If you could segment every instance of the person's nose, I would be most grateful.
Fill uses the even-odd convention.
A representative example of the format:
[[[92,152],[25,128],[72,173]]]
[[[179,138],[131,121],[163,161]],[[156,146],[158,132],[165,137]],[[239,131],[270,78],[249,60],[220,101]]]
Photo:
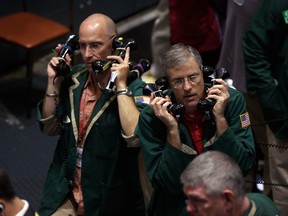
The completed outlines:
[[[84,52],[84,56],[85,58],[89,58],[89,57],[93,56],[93,54],[92,50],[89,45],[87,45]]]
[[[184,81],[183,86],[184,90],[190,90],[192,88],[192,84],[190,83],[188,79],[184,79]]]

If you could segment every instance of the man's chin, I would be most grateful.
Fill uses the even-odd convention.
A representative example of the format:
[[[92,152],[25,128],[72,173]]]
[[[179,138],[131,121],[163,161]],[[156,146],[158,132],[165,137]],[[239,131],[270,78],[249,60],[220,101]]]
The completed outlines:
[[[92,65],[90,64],[86,64],[86,68],[87,68],[89,72],[93,71]]]

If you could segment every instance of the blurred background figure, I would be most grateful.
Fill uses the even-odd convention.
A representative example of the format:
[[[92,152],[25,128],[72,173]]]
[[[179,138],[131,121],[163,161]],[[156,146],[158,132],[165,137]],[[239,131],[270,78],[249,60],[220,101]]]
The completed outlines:
[[[192,46],[198,50],[202,56],[204,65],[215,67],[219,57],[221,46],[221,31],[217,16],[217,15],[209,0],[194,0],[190,1],[180,0],[160,0],[158,7],[158,17],[155,21],[152,33],[151,45],[153,64],[152,63],[151,73],[156,79],[165,74],[160,68],[162,56],[173,44],[182,43]],[[218,1],[212,1],[216,3]]]
[[[150,68],[151,75],[155,78],[157,78],[163,75],[163,73],[161,69],[161,64],[162,56],[170,47],[170,38],[169,17],[168,0],[160,0],[158,5],[157,8],[157,13],[158,15],[154,22],[151,35],[151,55],[153,63],[151,69]]]
[[[261,0],[232,0],[227,2],[227,14],[225,23],[225,27],[221,52],[217,67],[221,67],[225,68],[229,71],[231,79],[233,80],[233,85],[244,94],[251,119],[251,124],[256,144],[257,162],[254,170],[245,178],[250,179],[264,180],[264,182],[270,182],[269,176],[268,155],[268,146],[259,144],[260,143],[267,143],[267,141],[265,125],[255,124],[258,122],[263,122],[264,120],[261,115],[261,111],[258,104],[247,94],[246,83],[246,75],[244,58],[242,44],[242,38],[258,8],[260,7]],[[265,194],[270,196],[270,185],[258,184],[259,190],[264,191]],[[256,190],[255,185],[249,181],[245,186],[247,191]],[[257,165],[265,162],[262,167]]]
[[[217,62],[217,67],[224,67],[229,71],[230,75],[234,82],[233,83],[236,88],[242,92],[246,92],[246,83],[245,68],[243,52],[241,41],[244,33],[247,29],[250,22],[252,18],[259,6],[261,0],[232,0],[227,2],[227,14],[225,23],[225,27],[222,46],[221,52],[218,63]]]
[[[213,216],[253,215],[270,216],[279,216],[279,211],[273,202],[266,196],[259,193],[251,193],[245,194],[243,178],[240,168],[236,162],[226,154],[216,151],[209,151],[200,155],[191,162],[183,172],[180,177],[183,185],[183,190],[188,199],[186,200],[187,210],[191,216],[196,214],[200,216],[208,215]]]
[[[258,100],[262,110],[265,121],[259,122],[265,126],[265,122],[268,141],[265,145],[268,145],[269,163],[273,200],[280,210],[281,215],[288,215],[287,209],[288,207],[288,194],[287,190],[288,176],[288,161],[287,157],[288,141],[288,96],[287,92],[288,86],[288,0],[262,0],[261,5],[243,39],[243,45],[246,68],[247,89],[254,101]]]
[[[27,201],[17,196],[7,173],[1,167],[0,172],[0,216],[34,216],[38,215],[31,207]]]

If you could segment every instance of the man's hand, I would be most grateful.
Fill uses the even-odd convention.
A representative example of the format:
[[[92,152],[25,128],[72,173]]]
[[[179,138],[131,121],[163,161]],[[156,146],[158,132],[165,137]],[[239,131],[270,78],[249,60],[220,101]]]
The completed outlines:
[[[172,103],[169,97],[167,95],[165,98],[159,97],[155,97],[153,93],[152,93],[150,97],[150,105],[154,111],[155,115],[166,125],[167,129],[167,142],[171,145],[180,150],[181,150],[182,145],[181,141],[178,127],[178,123],[174,116],[170,113],[169,112],[167,108],[172,104]]]
[[[126,50],[124,60],[119,56],[108,56],[107,59],[116,61],[119,63],[113,63],[111,69],[111,71],[113,71],[117,73],[117,77],[115,81],[116,87],[118,89],[123,89],[127,87],[127,79],[129,71],[129,62],[130,54],[130,50],[129,46]]]
[[[212,110],[215,117],[219,116],[223,117],[224,115],[225,108],[227,104],[228,100],[230,96],[228,90],[228,85],[224,80],[220,79],[216,79],[216,84],[207,90],[207,98],[212,99],[214,99],[216,102]]]
[[[218,137],[224,133],[227,129],[228,128],[228,124],[225,118],[224,113],[227,103],[229,99],[230,95],[228,91],[228,85],[224,80],[220,79],[216,79],[216,84],[207,90],[207,94],[208,94],[207,98],[214,99],[216,102],[212,110],[213,113],[215,118],[216,128],[216,134]]]
[[[52,57],[52,58],[48,64],[47,69],[48,80],[52,81],[53,82],[57,83],[58,76],[57,78],[56,76],[57,74],[56,69],[59,63],[60,57],[58,57],[58,55],[61,49],[61,44],[58,44],[56,48],[55,49],[55,57]],[[71,59],[69,55],[67,54],[66,53],[65,60],[67,65],[70,65],[71,63]],[[60,78],[61,81],[64,78]]]
[[[172,103],[169,97],[167,95],[165,98],[159,97],[155,97],[153,93],[152,93],[150,97],[150,105],[154,111],[155,115],[165,124],[168,130],[172,128],[178,127],[178,125],[177,121],[173,115],[168,111],[168,105],[169,107]]]

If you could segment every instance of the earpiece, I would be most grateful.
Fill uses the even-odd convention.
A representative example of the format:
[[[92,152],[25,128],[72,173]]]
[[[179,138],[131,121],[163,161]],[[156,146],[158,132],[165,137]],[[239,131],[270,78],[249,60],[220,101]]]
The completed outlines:
[[[4,204],[0,203],[0,214],[4,212],[5,207]]]

